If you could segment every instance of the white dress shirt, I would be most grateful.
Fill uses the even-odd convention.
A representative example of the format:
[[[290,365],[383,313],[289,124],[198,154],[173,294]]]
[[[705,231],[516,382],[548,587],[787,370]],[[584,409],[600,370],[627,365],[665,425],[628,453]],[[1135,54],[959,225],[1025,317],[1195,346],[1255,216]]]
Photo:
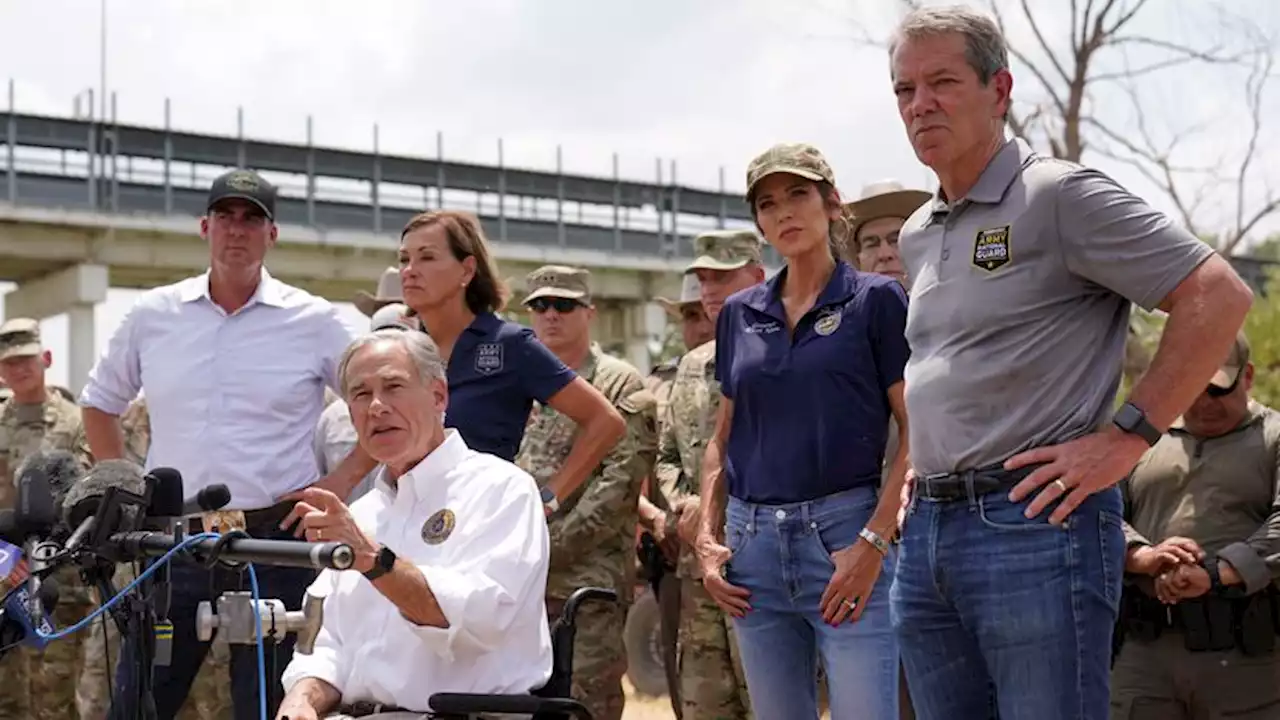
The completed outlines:
[[[549,540],[541,501],[533,478],[510,462],[469,449],[456,430],[448,430],[444,443],[392,486],[381,471],[373,489],[350,507],[357,524],[367,533],[421,571],[450,626],[446,629],[417,625],[404,618],[396,606],[357,571],[323,571],[307,592],[324,599],[322,626],[311,655],[295,653],[281,680],[286,691],[303,678],[319,678],[340,690],[343,704],[369,700],[425,713],[431,696],[438,692],[525,693],[542,686],[551,675],[552,652],[544,599],[549,559]],[[442,540],[432,517],[449,510],[455,520],[451,531]]]
[[[185,498],[191,501],[199,490],[214,483],[226,483],[232,495],[228,509],[256,509],[272,506],[279,496],[317,481],[320,472],[312,451],[313,436],[324,405],[324,386],[337,387],[337,364],[353,337],[330,302],[273,279],[264,269],[257,291],[246,305],[230,316],[210,299],[208,273],[145,292],[128,313],[90,374],[79,404],[119,416],[144,387],[153,431],[146,467],[174,467],[182,473]]]

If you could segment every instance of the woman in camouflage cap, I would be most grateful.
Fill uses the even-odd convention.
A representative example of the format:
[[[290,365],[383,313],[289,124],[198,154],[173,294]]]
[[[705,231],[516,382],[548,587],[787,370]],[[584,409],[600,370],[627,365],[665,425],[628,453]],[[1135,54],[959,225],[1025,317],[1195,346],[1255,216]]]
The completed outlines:
[[[753,712],[759,717],[818,718],[815,684],[818,657],[829,678],[831,719],[898,720],[899,654],[890,620],[888,595],[896,559],[893,547],[907,461],[903,373],[909,351],[904,337],[907,305],[902,285],[888,277],[858,271],[832,254],[832,230],[844,215],[833,172],[818,150],[808,145],[788,144],[773,147],[749,164],[747,198],[758,228],[784,259],[786,266],[769,281],[729,297],[718,317],[716,372],[724,396],[703,467],[701,522],[697,551],[707,592],[733,617]],[[881,470],[891,414],[898,422],[901,443],[883,484]]]

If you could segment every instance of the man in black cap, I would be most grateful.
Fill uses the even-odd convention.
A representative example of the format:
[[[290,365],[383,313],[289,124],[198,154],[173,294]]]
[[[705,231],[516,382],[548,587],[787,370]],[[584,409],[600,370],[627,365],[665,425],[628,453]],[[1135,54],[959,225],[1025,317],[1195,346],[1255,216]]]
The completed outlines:
[[[256,172],[235,169],[214,180],[199,230],[210,249],[210,268],[205,274],[144,292],[121,324],[91,374],[80,398],[86,435],[96,460],[125,457],[119,416],[144,389],[153,430],[146,467],[173,467],[181,471],[187,501],[208,485],[223,483],[232,491],[227,510],[194,520],[190,531],[241,529],[260,539],[293,539],[280,525],[294,505],[281,498],[315,484],[345,498],[375,464],[359,449],[322,479],[312,449],[313,434],[324,407],[325,386],[338,391],[338,363],[353,336],[331,303],[273,278],[263,264],[276,239],[276,189]],[[174,627],[170,662],[153,669],[156,720],[172,720],[185,700],[210,644],[198,640],[195,625],[198,604],[228,591],[249,590],[247,577],[236,570],[209,570],[189,562],[173,562],[168,617]],[[231,646],[231,692],[235,720],[259,718],[257,658],[253,646]],[[299,608],[306,588],[315,576],[311,570],[263,566],[256,569],[261,597],[281,599],[288,608]],[[270,645],[265,654],[269,712],[274,713],[282,694],[279,676],[292,657],[292,637]],[[123,688],[136,681],[135,647],[126,641],[117,674]],[[140,715],[128,692],[116,691],[112,720],[132,720]]]

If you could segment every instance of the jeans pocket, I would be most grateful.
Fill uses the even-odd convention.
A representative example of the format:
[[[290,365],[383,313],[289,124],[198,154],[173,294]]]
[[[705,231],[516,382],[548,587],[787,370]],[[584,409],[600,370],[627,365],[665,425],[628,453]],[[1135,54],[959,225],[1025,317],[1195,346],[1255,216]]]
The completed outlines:
[[[1025,532],[1048,531],[1062,531],[1065,526],[1054,526],[1047,521],[1053,509],[1047,508],[1034,518],[1027,518],[1023,513],[1035,495],[1016,503],[1009,501],[1003,493],[991,493],[978,498],[978,513],[982,524],[989,528],[1002,531]],[[1066,522],[1070,524],[1074,519],[1069,517]]]
[[[732,555],[737,555],[745,545],[750,536],[750,532],[745,524],[731,523],[726,524],[725,531],[725,545],[730,551]]]
[[[1118,608],[1122,590],[1124,559],[1126,543],[1123,528],[1123,517],[1106,509],[1098,512],[1099,532],[1099,545],[1100,549],[1102,577],[1104,585],[1104,598],[1114,608]]]
[[[860,530],[864,527],[867,517],[861,512],[829,516],[812,522],[809,534],[819,554],[834,567],[833,554],[850,546],[857,542]]]

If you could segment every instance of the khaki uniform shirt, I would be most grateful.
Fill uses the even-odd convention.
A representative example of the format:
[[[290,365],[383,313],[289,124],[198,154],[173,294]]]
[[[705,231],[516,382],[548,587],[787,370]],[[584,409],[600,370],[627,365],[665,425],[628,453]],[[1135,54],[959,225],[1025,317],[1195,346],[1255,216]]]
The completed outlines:
[[[45,403],[39,404],[21,404],[13,400],[6,402],[0,409],[0,502],[0,508],[13,508],[16,500],[16,473],[26,459],[36,452],[58,450],[72,452],[86,468],[91,464],[87,443],[82,428],[80,408],[62,392],[50,386]]]
[[[623,602],[630,601],[636,570],[635,538],[639,520],[638,505],[641,483],[652,471],[656,450],[656,403],[638,371],[628,363],[603,353],[595,344],[584,365],[574,371],[603,394],[621,412],[627,427],[625,434],[580,488],[562,502],[560,510],[548,519],[551,552],[546,597],[563,600],[581,587],[594,586],[615,589]],[[561,468],[577,437],[578,427],[572,419],[547,406],[535,402],[515,463],[533,476],[541,488]]]
[[[1177,425],[1146,453],[1121,487],[1125,499],[1126,538],[1129,544],[1154,544],[1173,536],[1188,537],[1236,568],[1250,593],[1263,589],[1280,574],[1280,496],[1277,489],[1277,475],[1280,470],[1280,413],[1253,401],[1246,419],[1237,429],[1216,438],[1196,438]]]
[[[706,448],[715,427],[715,420],[722,397],[719,384],[715,377],[716,341],[710,341],[686,353],[681,360],[671,392],[666,420],[661,424],[655,473],[664,494],[672,505],[689,498],[698,498],[701,490],[701,467]],[[696,578],[700,576],[698,564],[691,549],[682,547],[677,573],[681,578]]]

